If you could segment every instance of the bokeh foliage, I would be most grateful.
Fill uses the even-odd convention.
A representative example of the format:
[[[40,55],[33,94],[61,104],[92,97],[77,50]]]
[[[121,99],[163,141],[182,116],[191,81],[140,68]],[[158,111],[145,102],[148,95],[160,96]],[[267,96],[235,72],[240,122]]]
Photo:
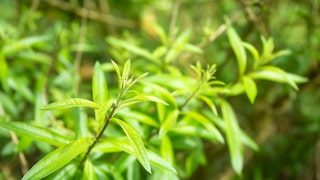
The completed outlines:
[[[113,59],[121,68],[131,58],[131,73],[136,77],[146,72],[152,75],[134,89],[148,93],[153,92],[171,106],[158,105],[152,109],[149,102],[119,112],[119,118],[129,119],[133,117],[155,128],[159,125],[151,119],[157,119],[161,122],[170,122],[182,116],[187,126],[191,118],[200,119],[199,115],[210,116],[208,108],[194,101],[184,108],[188,111],[195,107],[199,114],[192,112],[178,113],[175,108],[183,104],[183,92],[193,92],[196,78],[211,72],[217,80],[234,87],[236,93],[225,94],[225,102],[214,99],[215,104],[219,104],[218,112],[228,111],[230,104],[235,112],[239,126],[259,145],[259,151],[254,151],[244,146],[243,150],[244,154],[242,176],[238,176],[232,168],[227,144],[213,143],[204,131],[201,140],[194,137],[188,144],[178,137],[181,129],[172,129],[174,135],[170,134],[171,140],[176,154],[166,154],[164,149],[157,149],[152,145],[156,144],[165,149],[170,147],[169,129],[174,125],[168,123],[159,129],[160,139],[155,138],[145,144],[171,163],[176,155],[179,160],[175,163],[186,169],[177,169],[181,177],[188,179],[215,179],[219,178],[232,179],[311,179],[316,177],[320,167],[319,152],[319,90],[320,76],[319,72],[320,50],[320,0],[294,1],[287,0],[279,1],[262,0],[258,1],[242,0],[209,1],[205,0],[194,1],[186,0],[175,1],[129,0],[122,1],[112,0],[67,0],[36,0],[32,1],[14,0],[1,0],[0,5],[0,115],[1,121],[20,121],[29,122],[42,127],[49,127],[54,131],[68,136],[87,137],[100,128],[92,117],[99,112],[80,109],[67,109],[49,112],[40,109],[50,102],[77,97],[92,99],[91,79],[95,71],[95,62],[100,60],[102,72],[106,73],[107,87],[109,91],[105,98],[118,96],[118,78],[109,59]],[[55,149],[54,142],[50,145],[22,136],[17,137],[1,127],[0,179],[20,179],[30,166]],[[286,49],[282,56],[277,57],[270,62],[270,66],[281,68],[287,72],[300,75],[308,78],[308,82],[297,86],[298,91],[291,87],[293,82],[282,84],[261,80],[253,80],[255,76],[250,74],[256,67],[266,62],[256,63],[254,54],[250,45],[256,48],[259,55],[268,62],[268,50],[274,46],[274,53]],[[120,173],[138,179],[146,173],[129,155],[116,155],[117,162],[111,168],[106,166],[100,161],[96,162],[101,171],[94,171],[102,177],[103,172],[113,173],[112,168],[118,168]],[[152,129],[128,120],[144,137],[154,133]],[[247,48],[246,67],[239,67],[242,52],[236,51]],[[118,126],[111,124],[109,130],[115,138],[121,135]],[[240,48],[234,33],[248,44]],[[92,163],[87,161],[84,167],[89,175]],[[203,75],[197,62],[208,68]],[[94,158],[109,159],[111,155],[98,155]],[[174,90],[175,101],[166,94]],[[75,172],[74,163],[65,168]],[[196,94],[205,101],[206,97],[200,91]],[[235,82],[242,82],[246,88],[236,86]],[[192,149],[185,153],[181,144]],[[234,32],[227,29],[229,23],[232,24]],[[259,93],[252,92],[255,86]],[[73,120],[78,118],[82,123],[78,123]],[[114,173],[112,177],[117,179],[118,174]],[[85,140],[79,139],[74,145]],[[239,79],[243,74],[249,75]],[[189,65],[194,65],[194,71]],[[206,84],[200,90],[206,89]]]

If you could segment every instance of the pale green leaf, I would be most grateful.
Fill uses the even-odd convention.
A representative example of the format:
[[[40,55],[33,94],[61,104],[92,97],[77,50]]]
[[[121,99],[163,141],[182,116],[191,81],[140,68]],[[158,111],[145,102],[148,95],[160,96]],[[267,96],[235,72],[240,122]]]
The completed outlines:
[[[94,180],[96,179],[96,175],[95,174],[93,165],[91,161],[89,161],[91,160],[87,158],[84,164],[84,170],[82,179],[85,180]]]
[[[244,42],[242,42],[243,46],[251,53],[255,62],[256,62],[258,61],[260,57],[259,58],[259,53],[257,49],[252,45],[248,43]]]
[[[131,119],[136,120],[145,124],[155,127],[159,127],[159,125],[157,121],[150,116],[149,116],[145,113],[137,111],[129,110],[131,109],[128,108],[118,111],[118,114],[122,116],[128,118],[126,119]]]
[[[161,142],[161,155],[165,160],[171,164],[174,164],[174,154],[170,138],[166,135],[164,135],[163,137],[162,135]]]
[[[175,123],[177,120],[179,114],[179,110],[175,109],[175,110],[169,113],[166,118],[162,123],[159,131],[159,137],[162,138],[171,128]]]
[[[87,149],[92,143],[94,139],[92,138],[82,138],[66,145],[62,146],[50,153],[40,160],[23,176],[22,180],[33,179],[41,179],[49,175],[67,164],[76,157]]]
[[[241,173],[243,166],[243,150],[242,143],[240,137],[240,129],[234,112],[231,106],[225,101],[221,101],[221,105],[222,115],[224,120],[226,124],[226,129],[227,143],[228,145],[231,158],[231,163],[234,170],[235,170],[237,174],[241,174]]]
[[[48,40],[49,40],[49,36],[36,36],[34,37],[27,37],[27,38],[16,41],[11,42],[6,44],[5,45],[2,50],[2,53],[3,51],[5,55],[6,54],[14,53],[14,52],[29,48],[31,46],[37,43],[44,42]]]
[[[200,99],[207,104],[215,115],[219,114],[218,113],[216,107],[212,101],[206,96],[205,96],[199,95],[201,96],[196,97]]]
[[[59,146],[70,143],[72,139],[59,133],[54,132],[49,129],[38,126],[33,125],[29,123],[28,123],[12,121],[10,122],[0,122],[1,126],[9,130],[13,131],[17,134],[21,136],[28,137],[36,141],[44,142],[50,144],[57,146]]]
[[[204,127],[211,133],[215,136],[216,140],[220,142],[224,142],[224,139],[220,132],[213,124],[208,118],[196,112],[184,112],[183,114],[188,117],[189,117],[198,122]]]
[[[101,66],[99,62],[96,62],[94,66],[93,79],[92,78],[93,101],[99,104],[100,105],[107,102],[108,100],[108,89],[106,80],[103,72],[101,68]]]
[[[257,69],[257,70],[247,75],[254,79],[263,79],[272,81],[276,82],[287,83],[293,87],[294,89],[298,89],[297,84],[298,83],[303,83],[308,81],[308,79],[294,74],[288,73],[279,68],[272,66],[264,66]]]
[[[236,56],[238,64],[239,70],[239,74],[242,75],[244,74],[246,69],[247,63],[247,59],[245,49],[243,43],[241,39],[237,33],[231,25],[228,19],[227,21],[228,26],[227,31],[227,33],[229,41],[234,52]]]
[[[158,167],[160,169],[170,171],[175,174],[177,174],[177,172],[175,168],[161,157],[157,154],[151,151],[152,150],[147,150],[147,153],[150,160],[150,163],[154,166]]]
[[[248,97],[251,103],[253,104],[257,95],[257,88],[256,84],[252,79],[252,78],[245,76],[243,76],[242,79],[245,90]]]
[[[111,60],[111,61],[116,73],[118,82],[118,88],[121,89],[122,89],[121,76],[120,68],[119,67],[115,62]]]
[[[113,118],[112,120],[121,126],[122,130],[123,130],[130,141],[132,146],[133,146],[135,155],[136,157],[147,172],[151,173],[151,169],[150,164],[145,147],[142,139],[139,134],[135,131],[135,129],[128,124],[123,121],[119,120],[120,119]]]
[[[86,99],[78,98],[72,98],[68,99],[51,103],[47,105],[40,109],[47,110],[56,110],[68,108],[77,107],[85,107],[98,109],[99,107],[100,106],[96,103],[92,101]]]

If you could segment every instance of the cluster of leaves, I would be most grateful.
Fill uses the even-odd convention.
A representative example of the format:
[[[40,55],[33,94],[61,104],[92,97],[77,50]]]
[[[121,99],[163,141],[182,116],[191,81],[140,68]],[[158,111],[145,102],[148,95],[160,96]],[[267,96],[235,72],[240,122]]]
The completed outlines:
[[[37,36],[23,37],[11,25],[1,22],[2,29],[1,34],[0,70],[1,90],[0,114],[1,136],[5,137],[2,154],[28,153],[38,149],[45,157],[37,157],[32,161],[37,161],[22,179],[41,179],[47,177],[51,179],[72,178],[95,179],[168,179],[190,178],[198,167],[207,163],[204,146],[207,141],[215,145],[224,143],[228,146],[231,165],[237,174],[241,175],[244,162],[244,145],[256,151],[258,146],[241,127],[237,114],[228,98],[245,94],[251,103],[255,102],[258,92],[257,81],[266,80],[288,84],[297,91],[299,83],[307,82],[307,79],[287,72],[273,64],[273,60],[288,54],[287,50],[274,52],[274,43],[272,38],[261,37],[262,47],[261,53],[253,44],[243,41],[226,18],[226,34],[236,59],[238,73],[232,82],[217,80],[215,74],[218,66],[209,62],[203,66],[199,61],[191,65],[190,60],[181,58],[186,54],[197,55],[203,54],[204,50],[191,42],[193,31],[189,29],[180,32],[175,30],[174,36],[167,35],[164,29],[158,24],[152,24],[155,35],[162,43],[153,49],[140,46],[130,40],[131,36],[126,35],[120,39],[110,35],[105,40],[110,47],[108,51],[116,61],[98,61],[94,64],[91,84],[79,83],[80,74],[77,63],[71,52],[77,52],[79,47],[85,52],[96,52],[97,48],[89,43],[69,45],[69,41],[74,41],[73,33],[79,34],[79,27],[75,24],[71,25],[71,29],[63,29],[58,23],[51,31],[51,36]],[[22,23],[21,27],[29,27],[30,31],[36,31],[28,21]],[[16,133],[20,138],[16,147],[10,139],[14,139]],[[47,100],[46,93],[50,93],[49,99],[56,101],[45,106]],[[29,21],[34,23],[34,14],[28,14]],[[27,112],[29,107],[34,105],[34,113]],[[31,71],[34,77],[26,76],[27,71]],[[19,119],[21,114],[28,114],[24,119]],[[46,43],[55,40],[58,45]],[[53,74],[57,75],[52,78],[48,76]],[[47,53],[53,51],[54,55]],[[181,68],[186,65],[191,67]],[[34,66],[41,67],[37,70]]]

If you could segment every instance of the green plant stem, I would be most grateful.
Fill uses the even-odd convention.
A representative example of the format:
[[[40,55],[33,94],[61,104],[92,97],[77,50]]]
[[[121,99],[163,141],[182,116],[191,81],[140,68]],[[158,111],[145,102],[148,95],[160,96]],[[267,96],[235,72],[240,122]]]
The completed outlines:
[[[191,99],[195,97],[201,86],[201,84],[198,86],[197,87],[192,93],[180,107],[179,106],[179,111],[180,111],[189,103]]]
[[[79,165],[82,165],[89,155],[91,151],[97,142],[99,141],[107,127],[109,123],[115,114],[116,111],[119,106],[120,102],[122,99],[124,95],[124,94],[122,91],[119,96],[116,102],[113,104],[112,109],[110,113],[106,119],[105,123],[102,128],[99,132],[97,136],[96,136],[94,141],[90,146],[86,152],[84,157],[80,163]],[[125,90],[123,91],[125,92],[127,91]]]

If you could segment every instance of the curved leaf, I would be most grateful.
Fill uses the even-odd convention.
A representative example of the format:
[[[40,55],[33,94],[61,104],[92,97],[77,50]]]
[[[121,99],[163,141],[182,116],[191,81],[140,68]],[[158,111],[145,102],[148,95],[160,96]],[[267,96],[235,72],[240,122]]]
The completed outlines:
[[[233,169],[235,170],[237,174],[241,174],[241,173],[243,166],[243,152],[242,142],[240,134],[240,129],[235,115],[233,110],[230,105],[226,102],[222,100],[221,105],[222,115],[224,120],[226,124],[226,131],[227,141],[231,158],[231,161]]]
[[[204,116],[199,114],[200,113],[192,112],[186,112],[182,114],[186,114],[185,115],[192,118],[198,122],[203,126],[211,133],[215,136],[216,140],[218,140],[220,142],[224,142],[224,141],[223,137],[219,131],[213,124],[209,119]]]
[[[68,108],[77,107],[85,107],[98,109],[99,107],[100,106],[96,103],[92,101],[86,99],[78,98],[72,98],[68,99],[61,101],[54,102],[47,105],[40,109],[47,110],[55,110]]]
[[[10,121],[12,122],[0,122],[0,125],[5,128],[14,132],[19,135],[29,137],[34,140],[37,141],[44,142],[52,145],[59,146],[70,143],[71,139],[68,137],[57,133],[46,128],[41,127],[33,125],[29,123],[20,122],[16,122]]]
[[[150,164],[145,147],[143,141],[138,133],[128,124],[121,120],[114,118],[113,117],[113,121],[114,121],[119,125],[120,125],[123,130],[131,143],[131,144],[133,147],[135,155],[141,164],[145,169],[147,172],[151,173],[151,169]]]
[[[255,83],[252,79],[252,78],[245,76],[243,76],[242,79],[246,93],[251,103],[253,104],[257,95],[257,87]]]
[[[68,163],[76,157],[81,153],[83,152],[90,146],[94,139],[92,138],[81,138],[69,144],[60,147],[47,155],[39,161],[23,176],[22,180],[33,179],[40,179],[45,177],[49,175],[62,167]]]
[[[228,23],[229,25],[227,29],[227,33],[229,41],[234,52],[236,56],[239,68],[239,74],[242,75],[245,73],[247,63],[247,59],[245,49],[243,43],[241,39],[237,33],[231,25],[229,21],[227,21],[227,25]]]

